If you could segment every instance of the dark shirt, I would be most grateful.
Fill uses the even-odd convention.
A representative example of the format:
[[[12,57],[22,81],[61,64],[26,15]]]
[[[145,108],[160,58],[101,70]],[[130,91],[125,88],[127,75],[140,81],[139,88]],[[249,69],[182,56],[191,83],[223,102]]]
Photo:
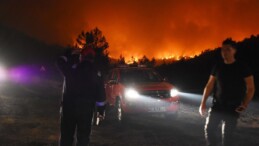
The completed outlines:
[[[105,101],[105,94],[104,83],[100,72],[96,67],[96,65],[90,62],[86,61],[79,63],[77,67],[77,87],[77,93],[79,98],[86,98],[89,100],[97,102],[101,102]]]
[[[235,108],[240,105],[244,98],[246,93],[246,84],[244,79],[247,77],[252,75],[252,73],[250,69],[244,64],[238,61],[235,62],[231,64],[220,63],[214,66],[214,67],[211,73],[212,76],[216,77],[215,89],[214,90],[214,96],[213,94],[214,99],[213,101],[214,105],[218,105],[224,107]]]
[[[101,102],[105,101],[105,93],[104,84],[101,76],[94,64],[90,62],[86,61],[77,64],[71,63],[70,58],[68,58],[64,56],[63,56],[58,59],[57,64],[59,68],[65,77],[63,89],[63,105],[66,104],[73,104],[73,102],[78,101],[83,102],[81,103],[88,102]]]

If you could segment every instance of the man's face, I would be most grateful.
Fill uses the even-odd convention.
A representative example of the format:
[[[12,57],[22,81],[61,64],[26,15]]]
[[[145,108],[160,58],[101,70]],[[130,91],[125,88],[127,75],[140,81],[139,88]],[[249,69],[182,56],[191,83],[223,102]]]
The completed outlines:
[[[231,59],[235,57],[236,51],[237,50],[230,45],[222,45],[221,52],[222,58],[225,60]]]

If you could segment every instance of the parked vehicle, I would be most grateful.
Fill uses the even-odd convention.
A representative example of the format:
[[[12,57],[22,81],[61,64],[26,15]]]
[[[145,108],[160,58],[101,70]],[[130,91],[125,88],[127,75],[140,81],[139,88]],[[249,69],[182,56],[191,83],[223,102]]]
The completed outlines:
[[[151,68],[141,67],[121,67],[119,68],[115,68],[110,71],[107,78],[105,82],[105,86],[107,101],[111,107],[115,108],[116,118],[119,121],[125,121],[130,115],[139,114],[150,114],[148,113],[157,114],[163,114],[172,119],[177,112],[179,108],[179,101],[178,90],[171,84],[165,80],[160,76],[158,72]]]

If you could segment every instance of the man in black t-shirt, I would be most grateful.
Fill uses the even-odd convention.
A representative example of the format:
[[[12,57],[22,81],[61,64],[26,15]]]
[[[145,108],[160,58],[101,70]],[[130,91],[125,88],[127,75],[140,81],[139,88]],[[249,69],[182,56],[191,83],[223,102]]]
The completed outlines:
[[[222,43],[221,54],[224,62],[218,64],[214,67],[212,71],[208,82],[205,88],[199,111],[202,116],[204,116],[206,111],[206,102],[210,94],[213,92],[213,105],[209,112],[206,122],[205,127],[205,135],[208,145],[211,146],[217,145],[219,142],[217,133],[217,129],[219,125],[223,122],[222,126],[222,130],[223,146],[234,146],[237,139],[233,139],[232,135],[237,125],[237,122],[239,117],[239,113],[245,110],[252,99],[255,91],[254,82],[253,76],[249,68],[244,64],[240,62],[235,60],[236,48],[236,43],[231,39],[227,39]]]

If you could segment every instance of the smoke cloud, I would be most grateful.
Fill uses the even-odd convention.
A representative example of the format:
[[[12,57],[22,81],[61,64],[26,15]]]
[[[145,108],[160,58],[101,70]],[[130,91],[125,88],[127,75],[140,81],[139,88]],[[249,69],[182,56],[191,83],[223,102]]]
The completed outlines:
[[[0,22],[20,30],[49,44],[57,44],[65,46],[69,44],[73,44],[76,37],[83,30],[87,31],[95,27],[101,28],[110,45],[109,52],[112,57],[118,58],[121,54],[127,58],[134,56],[139,57],[146,55],[149,57],[164,57],[182,55],[193,55],[198,54],[203,50],[218,47],[223,39],[230,37],[236,40],[241,40],[245,37],[249,37],[250,35],[259,33],[259,0],[212,0],[208,1],[200,0],[98,0],[94,1],[88,0],[75,0],[71,1],[59,0],[1,0],[0,5]]]

